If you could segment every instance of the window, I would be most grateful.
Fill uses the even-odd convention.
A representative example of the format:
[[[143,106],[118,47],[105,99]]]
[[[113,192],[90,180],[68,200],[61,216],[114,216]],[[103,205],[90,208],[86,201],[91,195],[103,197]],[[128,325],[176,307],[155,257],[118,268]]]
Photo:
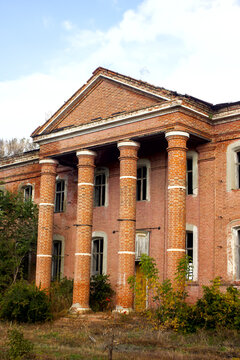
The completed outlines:
[[[237,230],[237,231],[235,243],[235,256],[236,272],[236,279],[240,279],[240,229]]]
[[[188,280],[193,280],[193,232],[187,231],[186,234],[186,254],[189,258],[189,269]]]
[[[189,263],[190,267],[188,276],[188,280],[191,280],[196,281],[198,277],[198,233],[197,226],[190,224],[186,224],[186,255],[190,257],[190,261]]]
[[[137,170],[137,201],[140,201],[149,200],[149,196],[150,192],[149,187],[149,175],[150,165],[150,161],[146,159],[141,159],[138,161]]]
[[[194,195],[196,196],[198,192],[198,154],[194,151],[188,151],[187,154],[186,173],[186,194],[189,195]]]
[[[103,173],[95,175],[94,192],[94,204],[96,207],[105,206],[105,202],[106,186],[106,177],[105,173]]]
[[[236,162],[235,166],[236,182],[236,188],[240,189],[240,152],[236,152],[235,156]]]
[[[92,242],[92,275],[103,274],[103,257],[104,239],[102,238],[94,238]]]
[[[226,156],[227,154],[227,171],[226,175],[227,183],[227,191],[236,190],[236,189],[240,189],[240,141],[235,141],[228,146]]]
[[[64,207],[65,189],[65,181],[63,180],[57,180],[56,183],[55,201],[55,206],[54,211],[57,212],[62,212],[64,211]]]
[[[91,255],[92,253],[91,260],[91,275],[104,274],[108,273],[107,272],[107,236],[105,232],[99,231],[94,231],[92,234],[92,250]]]
[[[107,206],[108,204],[108,184],[109,170],[106,168],[98,168],[95,170],[94,183],[94,206],[96,207]]]
[[[137,201],[146,200],[147,194],[147,170],[146,166],[142,166],[144,167],[138,167],[137,172]]]
[[[52,259],[52,281],[59,280],[60,280],[61,275],[62,251],[62,241],[58,240],[54,240],[53,242]]]
[[[192,158],[187,158],[187,195],[193,194],[193,162]]]
[[[135,244],[135,261],[140,261],[140,258],[142,254],[144,254],[148,255],[149,253],[149,232],[138,232],[136,233]]]
[[[32,200],[33,194],[33,189],[32,185],[27,185],[23,187],[23,191],[24,201],[26,202]]]

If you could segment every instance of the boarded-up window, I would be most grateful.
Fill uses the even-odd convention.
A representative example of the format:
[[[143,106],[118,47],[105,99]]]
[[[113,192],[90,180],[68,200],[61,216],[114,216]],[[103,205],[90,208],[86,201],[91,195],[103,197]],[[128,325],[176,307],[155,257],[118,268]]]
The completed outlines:
[[[139,261],[142,254],[144,254],[148,255],[149,253],[149,232],[138,232],[140,233],[136,233],[135,248],[135,260],[138,261]]]

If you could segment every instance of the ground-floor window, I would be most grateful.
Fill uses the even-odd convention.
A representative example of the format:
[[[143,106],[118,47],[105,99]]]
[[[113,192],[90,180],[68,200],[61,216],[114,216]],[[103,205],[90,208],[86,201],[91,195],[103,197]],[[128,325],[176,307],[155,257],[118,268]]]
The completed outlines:
[[[104,239],[101,237],[100,237],[92,240],[92,275],[103,274],[103,259],[104,243]]]
[[[61,275],[61,271],[62,253],[62,241],[58,240],[54,240],[53,242],[52,261],[52,281],[59,280],[60,280]]]

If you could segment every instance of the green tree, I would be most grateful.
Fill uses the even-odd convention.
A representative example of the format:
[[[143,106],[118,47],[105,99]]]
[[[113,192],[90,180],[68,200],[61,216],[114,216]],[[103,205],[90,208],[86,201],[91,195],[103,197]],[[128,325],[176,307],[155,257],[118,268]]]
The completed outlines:
[[[0,192],[0,293],[3,293],[11,284],[15,282],[18,277],[23,274],[24,263],[28,257],[29,251],[35,251],[36,247],[38,213],[36,204],[31,201],[24,202],[22,193]]]

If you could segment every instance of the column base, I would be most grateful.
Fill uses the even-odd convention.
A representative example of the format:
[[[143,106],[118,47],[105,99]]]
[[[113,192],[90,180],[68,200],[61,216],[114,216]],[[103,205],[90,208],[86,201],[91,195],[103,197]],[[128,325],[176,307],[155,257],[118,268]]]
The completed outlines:
[[[89,312],[93,311],[89,308],[85,308],[81,307],[82,306],[78,303],[74,304],[73,304],[69,310],[69,313],[72,314],[80,314]]]
[[[118,305],[117,305],[115,310],[113,310],[113,313],[117,313],[129,315],[128,314],[134,311],[133,310],[132,308],[123,308],[122,306]]]

